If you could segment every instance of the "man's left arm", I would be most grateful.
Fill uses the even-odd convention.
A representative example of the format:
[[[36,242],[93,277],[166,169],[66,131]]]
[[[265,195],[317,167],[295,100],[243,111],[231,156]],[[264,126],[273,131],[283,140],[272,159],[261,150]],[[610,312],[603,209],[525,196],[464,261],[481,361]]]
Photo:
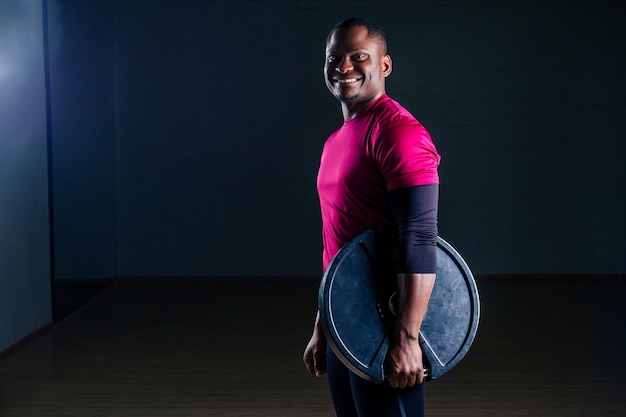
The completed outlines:
[[[424,376],[424,368],[421,348],[419,344],[418,336],[422,321],[435,280],[435,274],[398,274],[398,314],[395,328],[387,358],[387,370],[391,387],[400,388],[410,387],[423,382]]]
[[[437,221],[438,201],[438,183],[398,189],[390,192],[390,201],[398,226],[399,234],[398,257],[398,315],[387,358],[387,371],[391,386],[401,388],[410,387],[423,382],[424,372],[422,353],[418,338],[421,325],[436,278],[436,240],[438,233]]]

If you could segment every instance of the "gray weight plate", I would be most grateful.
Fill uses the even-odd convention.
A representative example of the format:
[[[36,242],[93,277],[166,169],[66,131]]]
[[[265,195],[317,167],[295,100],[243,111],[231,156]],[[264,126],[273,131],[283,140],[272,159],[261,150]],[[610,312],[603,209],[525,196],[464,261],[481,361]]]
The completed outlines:
[[[361,234],[344,246],[331,262],[324,274],[319,290],[318,301],[321,322],[329,344],[337,356],[348,368],[361,377],[373,382],[382,382],[385,378],[384,363],[395,318],[393,309],[396,279],[394,267],[377,247],[374,232],[370,230]],[[458,364],[468,351],[477,333],[480,311],[478,290],[470,269],[455,249],[441,238],[437,238],[438,259],[436,280],[422,324],[419,337],[427,370],[427,380],[439,378]]]

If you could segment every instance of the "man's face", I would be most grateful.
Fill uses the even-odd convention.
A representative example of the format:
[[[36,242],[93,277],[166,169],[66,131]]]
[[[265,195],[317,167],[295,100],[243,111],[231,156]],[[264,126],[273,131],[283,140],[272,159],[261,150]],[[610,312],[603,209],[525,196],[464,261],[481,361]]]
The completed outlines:
[[[326,60],[324,68],[326,84],[330,92],[343,103],[353,108],[360,108],[370,103],[385,92],[385,79],[391,72],[391,59],[384,51],[377,37],[369,37],[367,28],[362,26],[346,28],[341,28],[332,33],[326,48]]]

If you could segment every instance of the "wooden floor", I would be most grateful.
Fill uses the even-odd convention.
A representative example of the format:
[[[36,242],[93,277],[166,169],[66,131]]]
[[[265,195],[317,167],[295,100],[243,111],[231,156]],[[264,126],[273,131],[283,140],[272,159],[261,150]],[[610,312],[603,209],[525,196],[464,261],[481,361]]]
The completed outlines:
[[[0,361],[0,417],[182,416],[334,416],[324,380],[308,376],[301,361],[302,351],[308,339],[315,310],[317,282],[307,280],[219,281],[204,282],[117,283],[66,319]],[[626,279],[490,280],[478,280],[482,304],[482,319],[476,342],[462,363],[444,377],[427,385],[427,413],[428,417],[549,416],[587,417],[626,416]]]

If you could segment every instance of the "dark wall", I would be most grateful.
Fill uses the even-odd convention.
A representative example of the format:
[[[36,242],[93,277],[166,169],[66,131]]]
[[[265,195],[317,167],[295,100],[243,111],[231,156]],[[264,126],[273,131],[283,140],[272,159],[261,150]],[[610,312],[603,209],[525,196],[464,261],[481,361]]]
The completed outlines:
[[[324,138],[341,123],[339,104],[326,92],[322,76],[324,41],[329,28],[344,17],[361,14],[385,26],[395,67],[387,89],[429,129],[443,157],[441,172],[440,233],[461,251],[477,274],[578,273],[626,273],[623,242],[626,176],[623,160],[626,155],[626,30],[621,21],[624,7],[613,1],[436,2],[324,1],[129,1],[93,2],[95,9],[61,1],[69,17],[61,19],[71,39],[63,41],[70,51],[63,52],[104,77],[82,78],[72,70],[59,70],[56,76],[81,81],[76,90],[61,88],[79,112],[66,113],[57,126],[65,125],[62,135],[55,127],[55,158],[67,158],[64,169],[55,164],[55,220],[66,237],[58,243],[59,263],[67,276],[117,273],[122,276],[267,275],[318,275],[321,237],[314,178]],[[82,182],[60,195],[64,182],[95,175],[96,182]],[[111,12],[113,16],[113,46],[109,46]],[[74,253],[85,255],[74,265]],[[77,223],[70,234],[69,219]]]
[[[116,35],[116,111],[118,154],[119,269],[122,275],[288,275],[317,274],[319,270],[320,236],[315,187],[315,172],[323,138],[339,121],[338,109],[325,93],[321,73],[325,29],[335,18],[324,18],[327,24],[316,23],[310,31],[301,28],[328,12],[297,7],[295,2],[195,2],[180,4],[172,2],[125,2],[118,11],[118,31]]]
[[[50,278],[50,242],[48,208],[48,182],[47,161],[45,87],[42,24],[42,5],[40,1],[23,1],[19,2],[0,2],[0,353],[9,346],[51,321]]]
[[[51,123],[53,178],[52,186],[54,222],[55,278],[59,280],[76,279],[109,279],[117,276],[116,259],[115,167],[113,39],[113,4],[101,1],[79,1],[47,0]]]

